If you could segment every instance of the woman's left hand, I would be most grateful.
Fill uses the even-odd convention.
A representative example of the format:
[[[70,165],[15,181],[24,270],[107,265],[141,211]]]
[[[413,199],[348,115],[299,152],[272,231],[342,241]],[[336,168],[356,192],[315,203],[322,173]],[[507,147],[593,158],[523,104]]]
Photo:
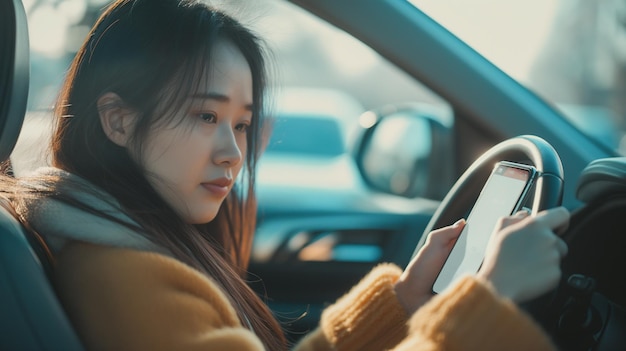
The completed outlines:
[[[462,219],[450,226],[444,227],[430,232],[424,245],[408,265],[399,279],[396,283],[395,288],[396,296],[409,315],[411,315],[432,297],[432,287],[437,276],[463,228],[466,220]]]

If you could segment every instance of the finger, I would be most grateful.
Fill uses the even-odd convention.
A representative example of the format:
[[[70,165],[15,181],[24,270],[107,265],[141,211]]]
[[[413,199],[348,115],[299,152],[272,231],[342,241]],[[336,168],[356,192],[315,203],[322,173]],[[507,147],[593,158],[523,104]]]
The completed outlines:
[[[570,216],[569,211],[563,207],[559,207],[551,209],[542,211],[535,217],[536,221],[545,225],[551,229],[554,230],[558,228],[562,228],[567,226],[569,222]]]
[[[456,238],[461,232],[466,223],[465,219],[461,218],[456,222],[453,225],[443,228],[442,233],[445,233],[445,237],[449,239]]]
[[[566,222],[559,226],[553,229],[554,233],[560,236],[561,236],[566,232],[569,227],[569,217],[568,220]]]
[[[454,224],[444,227],[438,229],[432,232],[431,233],[431,234],[443,232],[448,233],[453,232],[460,232],[460,230],[464,227],[466,222],[465,219],[461,218],[462,219],[457,220]]]
[[[567,255],[568,251],[568,247],[564,240],[563,240],[559,237],[557,237],[557,241],[556,243],[557,249],[559,253],[561,258],[565,257]]]
[[[513,216],[514,217],[520,217],[524,218],[530,215],[530,210],[524,208],[516,212]]]
[[[465,225],[465,219],[460,219],[452,225],[448,226],[432,231],[429,235],[429,239],[439,242],[447,243],[451,240],[456,239],[461,233],[462,229]]]
[[[452,227],[457,228],[461,228],[466,224],[466,220],[463,218],[462,218],[458,220],[452,225]]]
[[[501,229],[517,223],[523,220],[528,217],[528,213],[524,211],[520,211],[511,216],[501,217],[497,225],[496,224],[496,228]]]

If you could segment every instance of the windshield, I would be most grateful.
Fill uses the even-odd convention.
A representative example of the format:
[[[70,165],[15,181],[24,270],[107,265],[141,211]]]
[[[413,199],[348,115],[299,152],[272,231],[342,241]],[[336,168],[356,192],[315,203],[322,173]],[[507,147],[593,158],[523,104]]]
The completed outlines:
[[[512,1],[477,0],[408,0],[415,6],[441,24],[509,75],[528,87],[550,103],[584,133],[626,156],[625,120],[626,106],[625,90],[626,86],[626,2],[620,1],[586,0],[534,0]]]

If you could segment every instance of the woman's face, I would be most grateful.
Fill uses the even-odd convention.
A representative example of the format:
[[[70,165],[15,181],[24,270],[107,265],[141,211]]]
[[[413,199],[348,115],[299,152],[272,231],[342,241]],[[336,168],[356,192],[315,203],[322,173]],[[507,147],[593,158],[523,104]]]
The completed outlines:
[[[149,134],[140,159],[149,180],[159,193],[187,223],[196,224],[207,223],[214,219],[222,203],[230,191],[246,159],[247,147],[247,130],[252,118],[252,78],[249,66],[239,49],[231,42],[222,40],[218,42],[212,51],[212,56],[208,79],[202,80],[197,93],[189,97],[187,108],[176,112],[176,116],[169,125],[160,126]]]

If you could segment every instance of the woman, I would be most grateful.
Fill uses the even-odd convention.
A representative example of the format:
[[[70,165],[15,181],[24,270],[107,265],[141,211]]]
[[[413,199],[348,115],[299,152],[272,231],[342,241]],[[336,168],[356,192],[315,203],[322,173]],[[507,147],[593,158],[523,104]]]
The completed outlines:
[[[279,325],[265,305],[244,282],[255,222],[254,171],[264,133],[265,56],[258,39],[233,19],[202,4],[184,0],[115,0],[100,17],[71,65],[55,111],[56,125],[51,146],[53,167],[41,169],[16,183],[5,194],[22,218],[46,239],[56,259],[53,281],[68,314],[87,349],[118,350],[199,349],[224,350],[283,350],[289,348]],[[432,232],[427,243],[404,272],[392,264],[379,265],[339,301],[324,312],[320,327],[295,347],[301,350],[354,350],[422,347],[426,349],[450,348],[456,341],[469,348],[466,335],[480,335],[485,329],[502,337],[473,340],[484,349],[499,348],[502,341],[521,349],[551,349],[550,340],[508,301],[532,298],[554,287],[560,276],[557,263],[567,248],[551,231],[569,220],[567,211],[558,208],[533,218],[518,215],[503,220],[479,276],[466,278],[449,291],[431,300],[430,288],[464,222]],[[525,246],[531,256],[513,255]],[[542,275],[533,274],[536,267],[541,267]],[[484,325],[473,322],[480,315]]]

